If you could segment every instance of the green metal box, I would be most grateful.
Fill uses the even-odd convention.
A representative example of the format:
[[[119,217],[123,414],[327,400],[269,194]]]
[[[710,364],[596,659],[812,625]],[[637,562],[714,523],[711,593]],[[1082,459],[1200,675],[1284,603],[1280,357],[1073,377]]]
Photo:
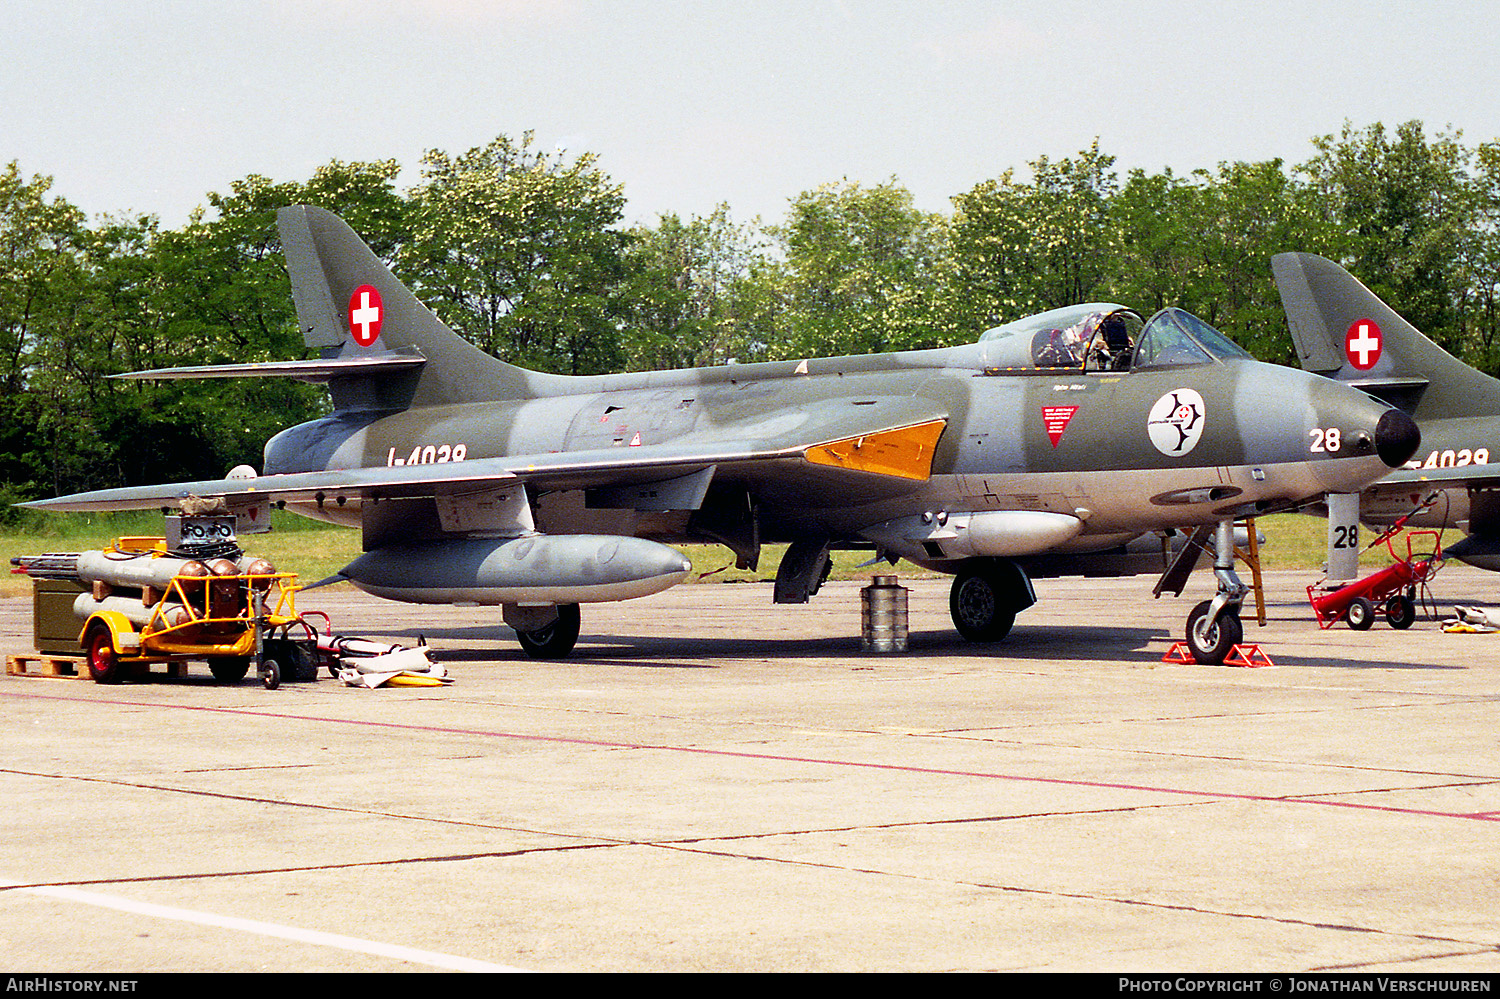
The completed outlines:
[[[87,590],[86,585],[73,580],[33,579],[33,630],[35,647],[40,652],[65,655],[77,655],[81,653],[79,638],[83,623],[74,614],[73,607],[76,597]]]

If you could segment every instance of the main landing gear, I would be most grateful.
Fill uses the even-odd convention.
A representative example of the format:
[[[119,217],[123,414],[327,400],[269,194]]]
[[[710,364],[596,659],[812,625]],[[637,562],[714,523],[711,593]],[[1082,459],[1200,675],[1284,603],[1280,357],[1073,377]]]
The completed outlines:
[[[1238,577],[1234,570],[1234,524],[1232,519],[1218,522],[1215,541],[1216,555],[1214,572],[1218,585],[1217,594],[1211,599],[1199,603],[1188,616],[1186,628],[1186,642],[1195,660],[1204,665],[1221,665],[1233,648],[1243,641],[1243,628],[1240,618],[1240,611],[1244,598],[1251,590]]]
[[[1019,566],[1005,558],[978,558],[967,562],[955,577],[950,593],[950,614],[961,637],[974,642],[994,642],[1005,638],[1013,626],[1016,614],[1036,603],[1036,597],[1029,578]]]
[[[581,617],[578,603],[551,606],[521,607],[514,605],[504,605],[504,621],[515,630],[522,649],[533,659],[552,660],[564,658],[571,652],[580,634]]]

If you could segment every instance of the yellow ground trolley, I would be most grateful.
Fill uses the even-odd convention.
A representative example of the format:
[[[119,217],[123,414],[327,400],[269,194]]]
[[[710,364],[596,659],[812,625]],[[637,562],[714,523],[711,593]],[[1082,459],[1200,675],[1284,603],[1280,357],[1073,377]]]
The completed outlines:
[[[284,680],[314,680],[324,659],[317,646],[317,630],[296,610],[297,574],[243,570],[231,560],[189,563],[206,568],[207,574],[180,572],[164,580],[159,593],[143,586],[144,598],[125,597],[126,605],[95,592],[93,603],[97,608],[85,618],[79,638],[91,677],[98,683],[114,683],[142,673],[155,663],[181,664],[191,660],[205,660],[213,676],[222,683],[242,680],[253,663],[266,688],[275,689]],[[127,557],[162,558],[168,556],[163,538],[121,538],[111,550]],[[224,561],[236,568],[226,572]]]

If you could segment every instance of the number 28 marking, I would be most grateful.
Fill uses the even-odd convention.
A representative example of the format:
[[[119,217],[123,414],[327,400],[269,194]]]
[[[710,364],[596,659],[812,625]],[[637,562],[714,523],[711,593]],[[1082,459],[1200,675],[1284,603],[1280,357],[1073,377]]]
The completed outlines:
[[[1339,427],[1331,427],[1327,428],[1314,428],[1308,432],[1311,439],[1310,448],[1310,453],[1334,453],[1341,450],[1341,432]]]
[[[1359,529],[1358,525],[1333,525],[1332,545],[1333,549],[1352,549],[1358,547]]]

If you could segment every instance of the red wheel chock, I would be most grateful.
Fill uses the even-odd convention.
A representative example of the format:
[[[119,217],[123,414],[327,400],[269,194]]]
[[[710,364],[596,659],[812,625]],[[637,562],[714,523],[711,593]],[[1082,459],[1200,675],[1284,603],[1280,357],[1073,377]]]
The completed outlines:
[[[1253,668],[1275,666],[1274,662],[1263,652],[1258,644],[1242,645],[1238,644],[1232,647],[1230,654],[1226,657],[1224,665],[1231,666]]]
[[[1274,662],[1263,652],[1258,644],[1235,644],[1222,664],[1226,666],[1254,668],[1275,666]],[[1187,644],[1183,642],[1175,642],[1161,661],[1165,663],[1184,665],[1198,665],[1196,660]]]
[[[1170,664],[1191,665],[1196,664],[1196,660],[1187,644],[1183,642],[1175,642],[1161,661]]]

